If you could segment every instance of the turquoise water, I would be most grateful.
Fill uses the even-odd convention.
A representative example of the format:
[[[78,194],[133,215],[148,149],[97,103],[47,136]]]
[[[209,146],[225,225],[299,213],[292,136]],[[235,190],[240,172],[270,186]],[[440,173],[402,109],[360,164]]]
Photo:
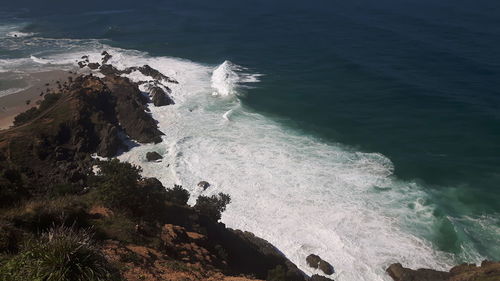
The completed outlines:
[[[206,67],[215,67],[227,60],[246,68],[244,72],[263,74],[249,87],[240,87],[238,98],[244,110],[262,115],[297,135],[306,136],[326,145],[338,145],[349,151],[380,154],[390,159],[393,179],[426,195],[415,201],[392,201],[407,212],[399,217],[402,227],[415,236],[430,242],[433,248],[451,256],[453,261],[476,261],[483,258],[500,259],[500,108],[500,4],[496,1],[388,1],[273,1],[162,1],[144,1],[140,2],[108,1],[102,5],[74,5],[54,0],[50,5],[37,1],[3,4],[0,14],[1,37],[0,48],[0,66],[2,70],[55,67],[49,64],[33,65],[29,57],[44,58],[68,52],[99,48],[103,44],[122,49],[143,51],[154,57],[174,57],[190,60]],[[431,209],[432,224],[413,224],[412,215],[427,207]],[[373,184],[373,200],[383,201],[386,187]],[[14,81],[0,79],[0,91],[12,87]],[[18,38],[8,32],[22,32]],[[329,163],[318,160],[324,168]]]

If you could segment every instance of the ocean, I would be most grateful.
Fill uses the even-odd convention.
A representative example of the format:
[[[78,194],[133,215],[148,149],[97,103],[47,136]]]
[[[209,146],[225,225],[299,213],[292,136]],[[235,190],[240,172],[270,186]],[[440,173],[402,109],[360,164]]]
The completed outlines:
[[[105,3],[54,1],[2,1],[0,5],[0,97],[30,86],[23,73],[57,69],[73,69],[81,56],[88,55],[97,62],[105,49],[114,57],[109,61],[120,68],[148,64],[180,82],[171,86],[176,105],[150,108],[165,135],[163,143],[137,146],[119,158],[143,166],[144,175],[157,177],[167,186],[181,184],[192,193],[191,204],[201,194],[228,193],[233,199],[221,219],[228,227],[251,231],[272,243],[305,272],[314,273],[304,259],[310,253],[316,253],[335,267],[335,281],[389,280],[384,272],[389,263],[400,262],[405,266],[444,269],[461,262],[478,262],[484,259],[500,260],[500,47],[500,2],[493,0],[467,1],[394,0],[372,1],[200,1],[109,1]],[[145,152],[155,150],[166,158],[160,163],[146,163]],[[205,191],[195,185],[203,179],[213,186]],[[137,81],[145,78],[133,72],[129,77]]]

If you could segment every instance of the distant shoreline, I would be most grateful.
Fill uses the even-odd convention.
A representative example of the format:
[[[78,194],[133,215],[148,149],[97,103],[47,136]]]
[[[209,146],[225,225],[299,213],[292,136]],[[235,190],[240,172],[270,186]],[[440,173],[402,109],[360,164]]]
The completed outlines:
[[[53,70],[51,71],[47,71],[32,73],[28,73],[29,77],[25,79],[30,81],[31,86],[27,89],[0,97],[0,130],[8,129],[9,127],[13,125],[14,118],[19,114],[26,111],[31,108],[37,106],[37,103],[43,99],[42,91],[45,95],[48,88],[51,91],[58,91],[56,81],[66,81],[70,76],[74,77],[77,75],[72,72],[61,70]]]

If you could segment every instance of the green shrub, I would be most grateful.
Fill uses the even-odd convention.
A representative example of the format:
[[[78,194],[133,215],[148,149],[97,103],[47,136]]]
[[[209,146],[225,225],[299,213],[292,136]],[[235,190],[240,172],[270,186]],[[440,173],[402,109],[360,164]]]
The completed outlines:
[[[165,208],[166,192],[160,181],[155,178],[142,178],[140,174],[142,170],[139,167],[126,162],[121,162],[116,159],[109,161],[100,163],[100,171],[94,181],[96,188],[94,192],[96,199],[107,207],[127,212],[137,217],[150,218],[156,218],[161,215]]]
[[[20,253],[9,260],[0,267],[0,279],[14,281],[38,280],[43,281],[100,281],[119,280],[118,275],[95,246],[88,231],[79,230],[69,227],[60,227],[49,230],[49,232],[42,234],[39,239],[28,241],[23,248]]]
[[[15,116],[13,123],[16,126],[20,125],[29,121],[36,117],[38,114],[38,109],[35,107],[33,107],[28,110]]]
[[[190,195],[188,191],[181,186],[179,185],[174,185],[174,187],[166,190],[166,200],[169,202],[179,205],[186,205],[189,199]]]
[[[98,200],[102,202],[107,207],[124,209],[129,210],[135,210],[139,204],[144,204],[138,199],[139,193],[138,182],[141,178],[141,168],[126,162],[121,162],[117,159],[111,159],[113,160],[100,162],[99,166],[100,170],[97,176],[94,180],[96,185],[95,193]]]
[[[213,220],[218,221],[221,217],[221,213],[226,209],[226,205],[230,203],[230,196],[223,193],[219,193],[218,196],[214,195],[210,197],[204,196],[199,196],[194,207],[200,214],[208,217]]]
[[[33,107],[26,111],[22,113],[21,113],[14,118],[14,126],[17,126],[27,122],[33,119],[39,115],[41,113],[46,110],[60,99],[61,95],[62,94],[58,94],[52,93],[54,94],[46,94],[43,101],[41,102],[39,108]]]

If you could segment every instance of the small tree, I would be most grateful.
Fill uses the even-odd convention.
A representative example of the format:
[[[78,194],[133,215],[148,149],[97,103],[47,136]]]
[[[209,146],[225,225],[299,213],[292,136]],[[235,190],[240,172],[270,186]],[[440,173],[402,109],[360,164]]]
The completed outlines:
[[[188,191],[181,186],[179,185],[174,185],[174,187],[166,190],[166,200],[172,203],[179,205],[186,205],[189,199],[190,195]]]
[[[204,196],[199,196],[194,207],[199,213],[208,217],[216,221],[220,220],[222,212],[226,210],[226,205],[230,203],[230,196],[223,193],[219,193],[218,195],[214,195],[210,197]]]

